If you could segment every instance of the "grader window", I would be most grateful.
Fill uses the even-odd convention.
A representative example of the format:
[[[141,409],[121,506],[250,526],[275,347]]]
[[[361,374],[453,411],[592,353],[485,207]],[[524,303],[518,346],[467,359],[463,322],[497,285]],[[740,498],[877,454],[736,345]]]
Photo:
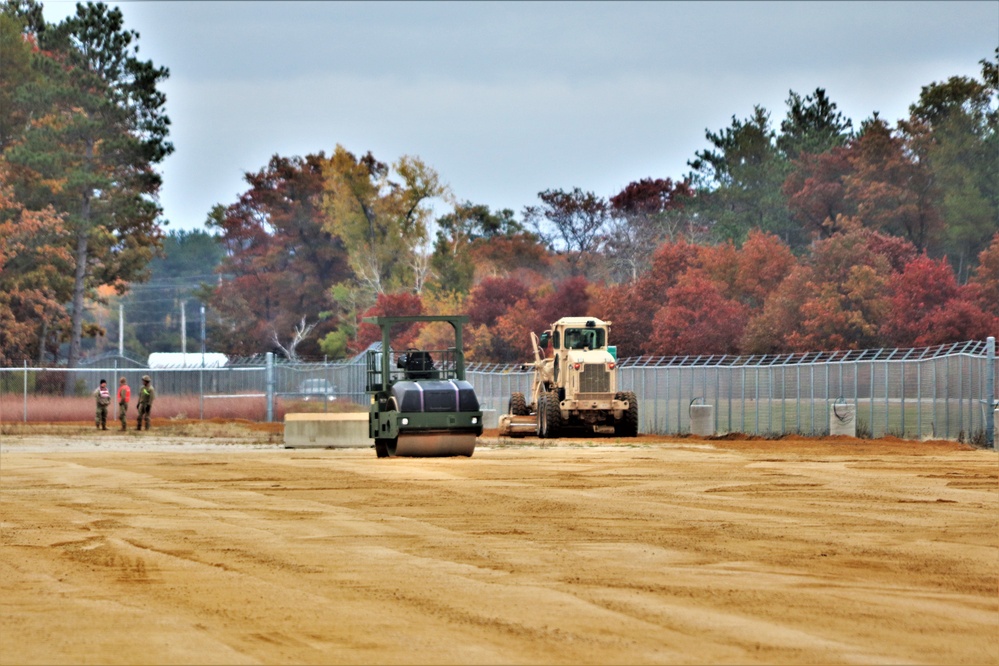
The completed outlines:
[[[568,349],[595,349],[602,348],[605,343],[605,331],[602,329],[588,328],[572,328],[566,329],[565,336],[565,347]]]

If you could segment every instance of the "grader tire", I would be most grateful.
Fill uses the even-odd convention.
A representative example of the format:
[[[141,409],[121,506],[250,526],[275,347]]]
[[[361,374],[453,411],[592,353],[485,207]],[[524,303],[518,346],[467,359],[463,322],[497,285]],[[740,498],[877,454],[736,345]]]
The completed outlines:
[[[562,427],[562,420],[559,400],[557,394],[553,393],[546,393],[541,396],[544,404],[544,427],[545,433],[543,437],[551,439],[559,438]],[[539,412],[539,423],[542,423],[542,417]]]
[[[627,400],[629,403],[629,408],[624,414],[621,421],[616,424],[616,435],[624,437],[634,437],[638,435],[638,424],[639,418],[637,397],[634,392],[629,391],[627,392],[619,392],[614,397],[619,400]]]
[[[515,392],[511,396],[508,407],[508,413],[515,416],[526,416],[530,414],[526,401],[526,399],[523,393]]]

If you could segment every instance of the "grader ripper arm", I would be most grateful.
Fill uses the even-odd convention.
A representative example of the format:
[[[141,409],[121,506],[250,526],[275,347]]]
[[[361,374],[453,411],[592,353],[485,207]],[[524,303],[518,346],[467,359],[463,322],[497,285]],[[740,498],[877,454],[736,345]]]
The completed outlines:
[[[518,436],[533,434],[543,438],[553,438],[572,433],[587,434],[612,434],[628,437],[638,435],[638,402],[634,392],[618,392],[615,349],[606,345],[610,324],[594,318],[566,317],[557,321],[540,338],[532,332],[531,337],[534,355],[532,387],[529,401],[522,393],[515,393],[510,397],[508,413],[500,417],[499,429],[501,435]],[[544,351],[550,340],[553,348],[553,357],[546,357]]]

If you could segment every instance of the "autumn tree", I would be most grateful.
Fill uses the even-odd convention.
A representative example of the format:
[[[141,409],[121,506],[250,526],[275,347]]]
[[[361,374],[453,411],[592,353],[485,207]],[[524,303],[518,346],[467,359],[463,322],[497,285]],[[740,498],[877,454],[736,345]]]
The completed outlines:
[[[420,296],[411,292],[397,292],[390,294],[379,294],[374,305],[363,312],[361,318],[385,316],[415,316],[424,314],[423,302]],[[404,350],[413,346],[423,326],[421,323],[404,323],[394,325],[390,330],[390,344],[394,350]],[[358,327],[358,334],[351,346],[352,351],[359,353],[368,348],[371,344],[382,340],[382,334],[379,326],[361,321]]]
[[[755,230],[750,232],[748,237],[736,255],[736,269],[733,296],[752,309],[760,308],[766,300],[779,286],[799,263],[797,259],[786,244],[776,235]],[[704,264],[703,257],[700,263]]]
[[[666,294],[678,281],[683,273],[690,267],[697,264],[700,247],[680,238],[673,242],[662,243],[652,255],[649,270],[639,276],[634,282],[594,289],[592,310],[596,316],[613,322],[613,336],[621,356],[635,356],[646,352],[655,314],[666,304]]]
[[[850,154],[851,172],[845,179],[846,190],[845,194],[857,217],[869,228],[905,238],[920,251],[933,247],[939,240],[942,222],[936,203],[937,192],[932,174],[924,163],[919,162],[907,148],[904,137],[892,131],[887,123],[876,115],[864,122],[858,135],[851,146]]]
[[[466,304],[466,309],[472,334],[469,342],[471,360],[508,363],[520,360],[516,352],[505,343],[503,338],[496,335],[499,318],[514,310],[518,305],[522,308],[534,308],[534,303],[527,287],[522,281],[514,277],[486,277],[473,287],[469,294]]]
[[[584,276],[574,276],[564,280],[557,284],[543,284],[519,300],[498,318],[492,333],[498,340],[497,344],[506,350],[505,357],[526,362],[534,358],[530,332],[539,333],[549,328],[552,323],[561,317],[591,314],[589,283]]]
[[[984,311],[991,314],[999,325],[999,231],[993,236],[989,246],[978,255],[978,263],[968,283],[976,286],[978,303]],[[999,332],[999,326],[996,326],[994,335]]]
[[[210,304],[221,324],[217,342],[232,352],[247,354],[273,349],[287,356],[319,356],[319,339],[334,331],[339,322],[338,316],[351,314],[337,311],[335,303],[330,300],[330,287],[351,277],[346,250],[341,240],[328,231],[322,208],[326,156],[321,152],[301,157],[273,156],[265,168],[244,174],[249,187],[235,204],[214,209],[207,222],[208,227],[217,231],[226,255],[218,270],[224,277],[211,293]]]
[[[466,202],[455,206],[453,211],[436,219],[437,231],[431,263],[432,275],[429,286],[432,290],[468,293],[479,277],[505,275],[520,268],[543,268],[547,263],[547,255],[538,238],[517,221],[512,210],[506,209],[494,212],[487,206]]]
[[[415,157],[403,156],[390,167],[374,158],[370,152],[359,158],[338,144],[333,154],[323,165],[325,229],[342,240],[346,248],[349,264],[358,282],[371,294],[385,294],[404,288],[421,291],[429,275],[430,263],[428,224],[431,211],[429,204],[432,199],[450,199],[451,194],[434,170]],[[392,171],[399,179],[392,180]]]
[[[926,346],[984,338],[995,333],[996,318],[988,314],[977,303],[977,285],[960,286],[950,264],[944,259],[934,260],[924,255],[909,262],[901,273],[895,274],[890,282],[889,311],[883,326],[883,333],[892,344],[899,346]]]
[[[842,231],[841,224],[842,220],[853,215],[856,211],[852,201],[847,199],[847,179],[853,172],[849,149],[838,146],[820,154],[802,153],[793,163],[793,171],[789,174],[782,187],[784,193],[788,200],[788,209],[810,237],[827,238]]]
[[[694,194],[686,182],[674,183],[670,178],[658,179],[646,178],[629,184],[620,192],[609,199],[612,217],[607,233],[607,238],[605,247],[613,268],[612,277],[616,280],[633,281],[648,268],[651,256],[662,242],[672,241],[681,236],[691,241],[699,237],[695,221],[683,208]]]
[[[712,279],[701,269],[687,270],[665,295],[665,304],[654,316],[649,340],[646,345],[646,353],[658,355],[682,355],[732,354],[737,352],[740,338],[748,318],[748,307],[735,300],[724,296],[724,287]]]
[[[101,3],[77,4],[76,14],[34,35],[41,49],[32,53],[32,68],[40,75],[17,88],[14,98],[32,120],[4,147],[4,157],[10,164],[16,197],[30,210],[42,210],[49,205],[62,216],[70,235],[74,262],[68,366],[74,367],[80,355],[85,298],[101,285],[112,285],[121,294],[132,280],[142,279],[147,264],[159,247],[159,206],[155,198],[162,182],[154,167],[174,149],[167,139],[170,122],[164,111],[165,97],[159,88],[169,72],[137,57],[138,33],[125,29],[122,13]],[[17,14],[7,4],[4,14]]]
[[[846,231],[814,244],[812,253],[801,266],[794,267],[781,284],[769,294],[762,308],[751,316],[743,336],[742,349],[750,353],[867,348],[883,346],[882,328],[888,311],[888,286],[900,263],[910,260],[917,252],[912,244],[862,227],[856,220],[845,224]]]
[[[551,250],[565,257],[571,276],[583,275],[594,268],[594,258],[603,245],[607,226],[610,220],[610,207],[605,200],[591,192],[584,192],[578,187],[569,192],[549,189],[538,194],[541,205],[524,207],[524,219]]]
[[[68,316],[64,305],[72,294],[72,256],[68,248],[67,231],[61,217],[50,207],[40,211],[29,211],[14,199],[12,188],[6,184],[6,167],[0,159],[0,366],[7,366],[28,360],[44,363],[46,352],[59,343],[68,330]]]

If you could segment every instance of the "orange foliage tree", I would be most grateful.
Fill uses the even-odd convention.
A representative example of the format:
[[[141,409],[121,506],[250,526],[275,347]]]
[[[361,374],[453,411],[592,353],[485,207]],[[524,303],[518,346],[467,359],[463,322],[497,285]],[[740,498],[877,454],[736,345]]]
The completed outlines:
[[[0,161],[0,366],[7,366],[27,360],[43,361],[48,344],[58,345],[61,336],[68,333],[69,318],[65,306],[72,296],[73,282],[72,275],[73,257],[68,247],[69,234],[60,215],[50,207],[37,211],[26,210],[13,196],[12,188],[6,184],[6,167]]]

